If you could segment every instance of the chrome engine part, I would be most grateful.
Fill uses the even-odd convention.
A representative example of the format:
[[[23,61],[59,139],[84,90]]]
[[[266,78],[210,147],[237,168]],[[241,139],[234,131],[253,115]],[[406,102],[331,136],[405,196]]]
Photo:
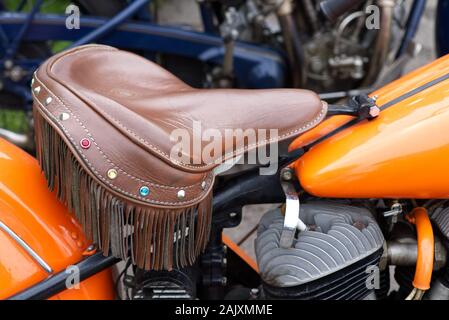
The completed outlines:
[[[135,300],[190,300],[196,298],[196,291],[194,269],[192,268],[187,268],[183,269],[174,269],[171,271],[149,271],[137,270],[135,275],[127,286],[131,288],[132,293],[130,299]]]
[[[368,210],[364,208],[329,202],[313,202],[300,205],[300,217],[309,229],[298,233],[292,247],[285,249],[280,246],[280,241],[284,218],[279,209],[269,212],[261,219],[255,244],[256,255],[261,277],[263,282],[263,292],[265,297],[270,298],[305,299],[366,299],[375,297],[373,288],[368,285],[369,269],[378,266],[383,251],[384,239],[380,228]]]
[[[403,1],[389,0],[375,0],[365,1],[334,21],[324,21],[320,12],[320,5],[323,0],[246,0],[233,2],[223,1],[227,7],[220,28],[224,36],[226,57],[231,57],[233,52],[231,40],[239,40],[267,44],[274,48],[281,48],[285,51],[291,70],[291,85],[320,92],[346,91],[361,86],[371,86],[379,80],[379,74],[391,65],[401,40],[407,4]],[[232,71],[232,63],[224,63],[223,70],[224,75],[229,78]],[[228,18],[231,12],[236,18],[232,24]],[[225,62],[232,61],[228,58]]]
[[[296,13],[299,20],[307,21],[299,24],[303,29],[311,26],[303,38],[306,79],[305,85],[309,88],[320,92],[327,91],[347,90],[361,85],[368,86],[374,83],[380,70],[389,63],[390,56],[396,49],[400,39],[395,35],[400,34],[400,25],[405,16],[404,3],[393,1],[367,1],[362,5],[338,19],[333,25],[323,26],[313,23],[316,19],[314,11],[310,9],[319,6],[320,0],[308,0],[298,6]],[[371,15],[380,15],[378,26],[373,28],[366,26]],[[377,4],[378,12],[372,12],[373,4]]]

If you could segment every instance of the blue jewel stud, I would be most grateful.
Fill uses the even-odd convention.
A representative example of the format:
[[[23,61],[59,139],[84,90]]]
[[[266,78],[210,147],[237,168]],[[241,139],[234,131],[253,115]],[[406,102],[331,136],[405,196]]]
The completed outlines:
[[[150,192],[150,189],[146,186],[142,186],[139,191],[140,195],[144,197],[148,196]]]

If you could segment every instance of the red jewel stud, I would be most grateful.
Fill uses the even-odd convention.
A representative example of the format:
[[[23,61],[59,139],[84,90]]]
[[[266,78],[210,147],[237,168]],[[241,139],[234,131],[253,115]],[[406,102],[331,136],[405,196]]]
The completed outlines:
[[[91,145],[91,141],[89,139],[85,138],[83,138],[82,140],[81,138],[80,144],[83,149],[89,149]]]

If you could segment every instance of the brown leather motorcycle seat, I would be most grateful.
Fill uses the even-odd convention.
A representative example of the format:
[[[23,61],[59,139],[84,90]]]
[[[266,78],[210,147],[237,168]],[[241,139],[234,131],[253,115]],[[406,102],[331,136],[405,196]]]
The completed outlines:
[[[127,258],[129,251],[134,263],[147,269],[166,269],[191,263],[207,243],[210,224],[210,199],[214,179],[213,168],[227,160],[250,150],[296,136],[314,127],[326,116],[327,106],[311,91],[292,89],[262,90],[208,90],[194,89],[157,65],[139,56],[107,46],[89,45],[63,52],[47,60],[36,72],[32,86],[34,100],[35,126],[38,158],[52,189],[57,189],[59,197],[73,209],[90,237],[97,242],[106,254],[111,251],[116,257]],[[221,134],[221,150],[211,152],[206,160],[201,155],[210,142],[200,138],[210,128]],[[246,137],[228,137],[225,132],[230,129],[255,130],[256,142],[251,144]],[[173,134],[181,129],[191,138],[188,148],[176,149],[179,142]],[[258,129],[277,129],[277,135],[262,135]],[[133,231],[128,230],[125,225],[134,225]],[[194,139],[200,141],[195,147]]]

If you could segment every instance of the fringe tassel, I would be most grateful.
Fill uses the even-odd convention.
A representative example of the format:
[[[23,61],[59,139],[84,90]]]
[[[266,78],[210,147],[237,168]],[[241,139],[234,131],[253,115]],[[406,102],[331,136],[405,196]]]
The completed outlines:
[[[131,258],[132,263],[143,269],[150,270],[170,270],[174,267],[179,268],[193,264],[197,256],[204,251],[209,238],[211,222],[211,195],[195,206],[182,209],[163,209],[133,204],[127,201],[118,198],[93,179],[83,168],[60,136],[34,106],[33,111],[35,122],[35,133],[37,156],[40,165],[46,177],[50,190],[57,190],[57,196],[76,216],[88,238],[98,245],[105,256],[110,254],[121,259]]]

